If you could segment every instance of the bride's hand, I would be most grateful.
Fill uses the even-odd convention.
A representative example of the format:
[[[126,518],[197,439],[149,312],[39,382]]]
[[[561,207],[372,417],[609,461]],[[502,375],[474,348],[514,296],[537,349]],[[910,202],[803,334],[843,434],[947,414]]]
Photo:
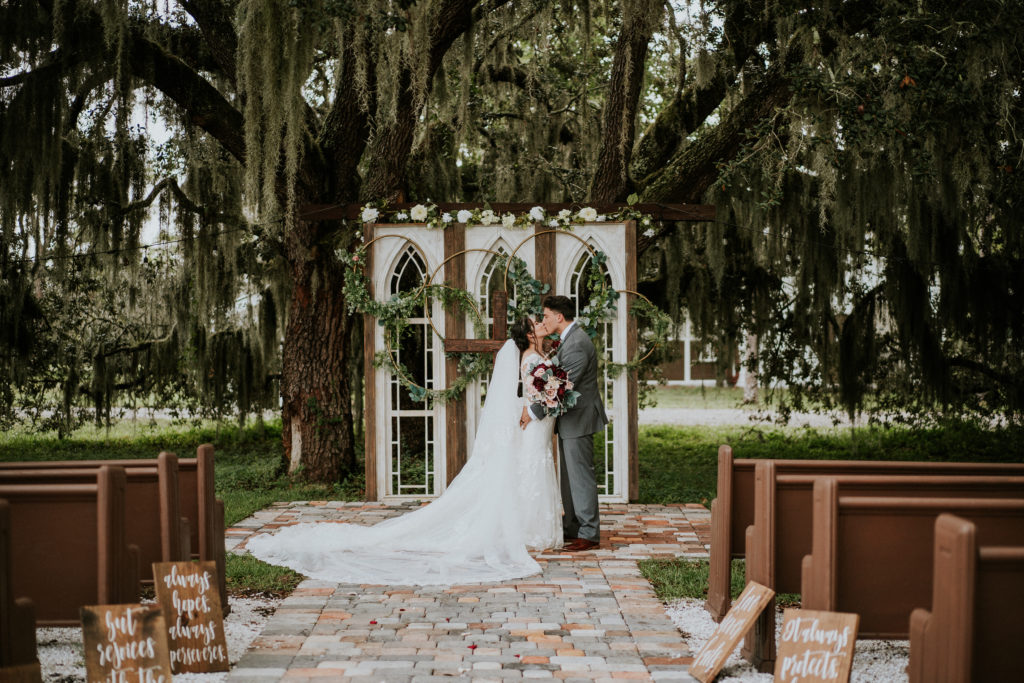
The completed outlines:
[[[521,428],[525,430],[531,420],[528,410],[526,406],[524,406],[523,409],[519,424]]]

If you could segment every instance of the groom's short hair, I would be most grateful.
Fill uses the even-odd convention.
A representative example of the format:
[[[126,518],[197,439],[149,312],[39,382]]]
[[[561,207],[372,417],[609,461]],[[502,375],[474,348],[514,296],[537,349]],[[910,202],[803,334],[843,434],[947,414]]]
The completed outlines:
[[[574,320],[575,314],[575,306],[572,300],[568,297],[560,295],[547,295],[543,301],[542,306],[562,315],[565,319],[570,321]]]

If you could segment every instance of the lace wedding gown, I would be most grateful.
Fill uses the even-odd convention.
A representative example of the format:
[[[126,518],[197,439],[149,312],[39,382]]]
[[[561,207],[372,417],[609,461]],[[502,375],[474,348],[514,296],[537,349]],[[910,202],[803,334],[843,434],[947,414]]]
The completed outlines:
[[[282,528],[275,534],[258,535],[249,540],[246,548],[256,557],[273,564],[287,566],[311,578],[338,582],[399,585],[447,585],[500,581],[538,574],[541,568],[526,550],[554,547],[562,542],[561,506],[551,450],[554,419],[533,420],[524,431],[518,424],[525,400],[516,396],[520,377],[541,359],[536,353],[519,361],[519,351],[510,339],[498,353],[470,459],[442,495],[427,506],[370,527],[351,524],[305,523]]]

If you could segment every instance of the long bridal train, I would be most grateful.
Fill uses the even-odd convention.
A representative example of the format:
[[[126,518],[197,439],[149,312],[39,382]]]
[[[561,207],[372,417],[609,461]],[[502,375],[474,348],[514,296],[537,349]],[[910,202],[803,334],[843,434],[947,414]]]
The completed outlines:
[[[469,462],[438,499],[405,515],[369,527],[351,524],[307,523],[282,528],[276,534],[253,536],[246,548],[259,559],[296,570],[312,578],[347,583],[402,585],[447,585],[501,581],[538,574],[541,568],[526,550],[560,546],[562,539],[561,510],[551,451],[553,419],[535,420],[524,431],[518,425],[523,403],[516,393],[521,373],[519,351],[511,339],[499,350]]]

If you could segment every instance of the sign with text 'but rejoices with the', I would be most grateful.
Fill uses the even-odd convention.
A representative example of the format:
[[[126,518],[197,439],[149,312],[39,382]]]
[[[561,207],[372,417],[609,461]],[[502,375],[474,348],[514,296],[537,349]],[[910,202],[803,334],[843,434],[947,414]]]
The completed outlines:
[[[87,683],[169,683],[172,679],[164,614],[159,605],[126,604],[116,605],[85,606],[81,608],[81,616]]]
[[[689,672],[691,676],[704,683],[711,683],[744,636],[750,629],[767,604],[775,594],[773,590],[756,582],[749,582],[746,587],[716,629],[712,636],[696,656]]]
[[[223,616],[216,578],[216,567],[213,561],[202,562],[173,562],[153,564],[157,600],[163,607],[167,623],[170,646],[170,660],[173,673],[204,673],[230,670],[223,624]]]
[[[785,609],[774,674],[776,681],[791,683],[845,682],[849,680],[860,616],[856,614],[792,609]]]

